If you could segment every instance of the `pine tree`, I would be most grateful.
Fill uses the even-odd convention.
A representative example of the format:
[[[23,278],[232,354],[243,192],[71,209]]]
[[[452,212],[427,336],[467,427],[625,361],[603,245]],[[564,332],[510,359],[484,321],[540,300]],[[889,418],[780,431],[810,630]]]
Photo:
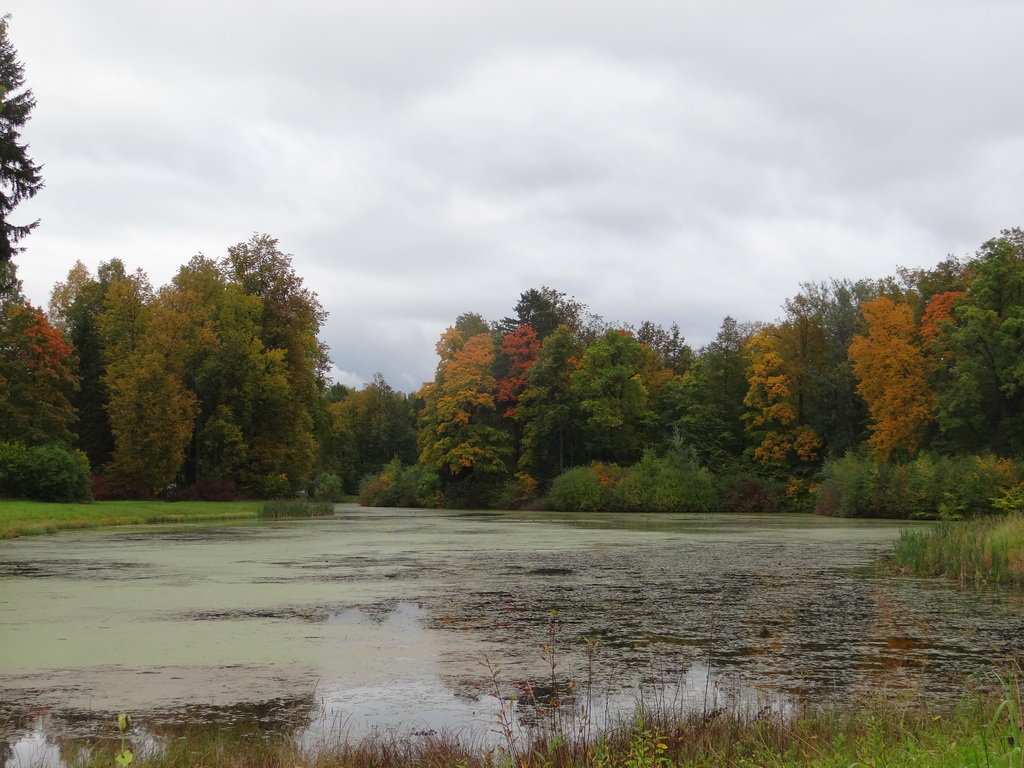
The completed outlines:
[[[28,145],[20,142],[20,129],[25,125],[36,102],[31,90],[22,90],[24,83],[24,70],[7,35],[9,15],[0,18],[0,296],[7,295],[16,289],[17,285],[11,261],[14,254],[21,251],[16,244],[38,225],[38,221],[22,225],[11,224],[9,215],[19,203],[34,196],[42,187],[41,167],[28,156]]]

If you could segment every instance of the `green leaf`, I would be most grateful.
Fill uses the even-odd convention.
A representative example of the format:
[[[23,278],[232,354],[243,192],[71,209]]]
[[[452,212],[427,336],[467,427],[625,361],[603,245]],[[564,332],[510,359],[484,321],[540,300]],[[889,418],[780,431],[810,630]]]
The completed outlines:
[[[115,757],[115,762],[124,768],[132,763],[134,759],[134,753],[129,749],[125,749]]]

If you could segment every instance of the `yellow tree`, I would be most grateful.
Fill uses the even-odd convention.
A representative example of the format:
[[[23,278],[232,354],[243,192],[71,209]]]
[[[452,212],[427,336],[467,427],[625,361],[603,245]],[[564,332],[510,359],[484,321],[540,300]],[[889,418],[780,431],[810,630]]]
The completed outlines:
[[[759,441],[754,448],[754,460],[767,467],[786,468],[814,462],[818,458],[822,443],[814,429],[800,420],[801,391],[799,378],[785,352],[784,340],[776,328],[767,328],[754,335],[745,347],[750,362],[748,373],[749,388],[743,403],[750,409],[747,415],[748,427]]]
[[[185,385],[183,377],[188,348],[185,318],[174,304],[175,295],[167,290],[154,297],[144,274],[138,273],[113,282],[107,292],[104,312],[99,319],[107,365],[104,382],[109,392],[107,411],[114,440],[113,454],[107,469],[121,490],[133,496],[148,496],[161,490],[179,474],[193,430],[196,407],[196,397]]]
[[[443,334],[436,348],[441,358],[434,381],[425,385],[419,394],[426,404],[420,416],[420,460],[425,465],[449,472],[453,476],[467,475],[471,472],[488,473],[506,472],[505,459],[509,453],[507,433],[493,425],[496,411],[493,365],[495,356],[495,341],[489,333],[478,333],[462,342],[462,334],[455,326]]]
[[[909,305],[895,302],[884,296],[862,304],[861,312],[867,327],[867,335],[855,335],[849,350],[857,383],[857,391],[867,405],[871,421],[871,435],[869,440],[876,462],[886,462],[896,451],[912,456],[918,449],[924,430],[933,417],[935,395],[928,386],[929,364]]]

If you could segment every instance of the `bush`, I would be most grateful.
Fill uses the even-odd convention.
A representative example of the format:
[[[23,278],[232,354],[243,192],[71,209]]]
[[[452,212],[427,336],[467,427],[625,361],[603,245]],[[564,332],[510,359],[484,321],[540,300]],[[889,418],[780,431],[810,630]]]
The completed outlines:
[[[205,478],[198,481],[193,490],[194,496],[200,500],[205,501],[227,502],[234,501],[238,498],[238,489],[236,481],[232,478]]]
[[[615,511],[632,512],[707,512],[714,508],[716,501],[716,493],[712,474],[681,455],[671,453],[661,459],[650,453],[645,453],[640,462],[626,469],[624,476],[615,486],[612,492],[612,507]]]
[[[442,493],[440,479],[437,472],[417,465],[406,467],[396,458],[386,465],[379,475],[370,475],[364,478],[361,484],[358,499],[359,503],[365,506],[378,506],[435,507],[443,505],[444,497]]]
[[[314,483],[313,496],[317,501],[338,502],[343,500],[345,495],[342,478],[336,474],[328,473],[323,473],[317,477]]]
[[[472,474],[449,483],[445,489],[443,496],[446,507],[454,509],[509,509],[517,503],[517,483],[512,479],[504,475],[486,474],[478,475]]]
[[[720,511],[753,514],[773,513],[779,511],[779,481],[762,478],[745,472],[732,472],[716,476],[716,488]]]
[[[91,487],[91,472],[87,458],[82,452],[59,445],[47,445],[27,447],[17,443],[0,443],[0,494],[15,497],[54,502],[76,502],[89,500]]]
[[[1024,478],[1024,464],[991,456],[936,457],[924,454],[905,464],[876,464],[867,453],[857,452],[827,463],[823,471],[824,478],[815,511],[820,514],[850,517],[876,517],[953,520],[983,516],[1000,510],[998,500]]]
[[[610,508],[612,485],[605,480],[607,474],[599,472],[606,469],[602,464],[585,467],[577,467],[566,471],[556,477],[552,483],[546,504],[552,510],[581,512],[604,511]]]
[[[286,474],[275,474],[271,473],[260,479],[255,489],[256,495],[262,499],[284,499],[294,496],[294,490]]]
[[[98,501],[119,500],[125,498],[119,490],[116,483],[112,477],[108,474],[101,473],[93,476],[91,479],[91,492],[92,498]]]

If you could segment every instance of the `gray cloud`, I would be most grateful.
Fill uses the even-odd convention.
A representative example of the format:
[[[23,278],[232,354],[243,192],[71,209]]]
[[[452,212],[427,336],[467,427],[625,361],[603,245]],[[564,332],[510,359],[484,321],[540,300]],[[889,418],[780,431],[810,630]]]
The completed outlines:
[[[433,375],[435,338],[460,313],[474,310],[493,320],[509,313],[521,290],[546,284],[575,295],[611,321],[677,323],[697,345],[711,339],[724,315],[769,321],[802,281],[884,276],[899,266],[931,265],[948,253],[965,254],[1019,219],[1024,160],[1024,104],[1017,98],[1024,6],[997,0],[894,0],[841,6],[805,0],[713,2],[561,2],[486,0],[318,1],[80,3],[67,0],[14,0],[10,31],[39,104],[25,135],[44,170],[47,188],[18,214],[44,220],[18,264],[28,293],[38,304],[78,257],[92,267],[113,256],[144,267],[159,284],[198,250],[215,257],[256,231],[273,233],[332,315],[323,331],[338,369],[365,381],[377,370],[406,391]]]

